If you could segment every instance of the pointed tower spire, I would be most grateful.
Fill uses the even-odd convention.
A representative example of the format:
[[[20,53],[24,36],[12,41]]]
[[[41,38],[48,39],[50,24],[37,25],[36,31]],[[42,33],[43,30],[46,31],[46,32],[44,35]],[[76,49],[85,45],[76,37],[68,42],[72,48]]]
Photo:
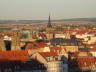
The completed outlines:
[[[51,28],[52,27],[50,17],[50,12],[49,14],[49,18],[48,22],[47,27]]]

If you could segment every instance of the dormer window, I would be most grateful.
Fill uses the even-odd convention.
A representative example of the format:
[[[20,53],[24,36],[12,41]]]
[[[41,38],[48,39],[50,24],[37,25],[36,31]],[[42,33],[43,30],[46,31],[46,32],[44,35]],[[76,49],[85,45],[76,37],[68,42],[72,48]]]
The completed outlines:
[[[53,61],[54,60],[52,55],[50,58],[50,61]]]
[[[47,57],[48,62],[49,61],[53,61],[54,60],[52,56],[51,57]]]
[[[84,63],[85,67],[87,65],[85,61]]]
[[[59,54],[59,50],[57,50],[58,55]]]
[[[50,57],[47,57],[47,60],[50,61]]]
[[[58,56],[58,60],[61,60],[61,56]]]

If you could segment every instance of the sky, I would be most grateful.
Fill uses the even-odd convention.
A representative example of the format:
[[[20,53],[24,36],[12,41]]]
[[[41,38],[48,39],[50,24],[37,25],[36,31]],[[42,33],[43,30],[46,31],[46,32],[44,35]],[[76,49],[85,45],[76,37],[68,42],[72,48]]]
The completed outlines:
[[[51,15],[51,19],[61,19],[76,18],[89,18],[96,17],[96,0],[0,0],[0,19],[17,19],[15,20],[22,19],[38,20],[43,20],[44,18],[44,20],[48,19],[49,12]]]

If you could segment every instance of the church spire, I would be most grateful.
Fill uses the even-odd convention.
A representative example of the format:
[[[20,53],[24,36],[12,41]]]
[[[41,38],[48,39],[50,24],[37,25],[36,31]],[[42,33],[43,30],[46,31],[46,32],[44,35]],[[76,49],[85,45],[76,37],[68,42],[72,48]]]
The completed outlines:
[[[49,18],[48,22],[47,27],[51,28],[52,27],[50,17],[50,12],[49,14]]]

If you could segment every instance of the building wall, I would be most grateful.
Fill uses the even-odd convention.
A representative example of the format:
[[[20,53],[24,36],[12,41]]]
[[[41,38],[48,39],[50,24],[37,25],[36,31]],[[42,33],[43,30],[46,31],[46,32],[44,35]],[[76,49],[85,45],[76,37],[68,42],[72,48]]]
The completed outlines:
[[[55,38],[65,38],[66,37],[65,34],[55,34]]]
[[[93,55],[92,56],[96,57],[96,52],[89,52]]]
[[[48,40],[52,39],[53,38],[53,34],[49,33],[46,34]]]
[[[47,72],[69,72],[67,71],[68,69],[68,68],[67,64],[64,64],[63,61],[55,60],[49,60],[48,62],[47,58],[43,57],[38,53],[36,53],[32,55],[31,58],[36,60],[40,62],[41,64],[42,62],[47,69]]]
[[[82,34],[77,34],[76,37],[79,38],[85,38],[89,36],[91,37],[95,35],[91,34],[84,34],[80,35]]]
[[[64,46],[64,47],[66,50],[66,52],[77,52],[78,50],[78,46]]]
[[[45,64],[46,66],[47,62],[46,59],[42,57],[39,53],[36,53],[32,55],[31,58],[36,60],[40,62],[41,63]]]
[[[68,69],[67,64],[63,64],[62,61],[50,61],[52,62],[48,62],[47,65],[47,71],[50,72],[68,72],[67,69]]]
[[[88,39],[88,44],[91,44],[96,42],[96,37],[94,36],[95,37],[91,37],[89,41]]]

